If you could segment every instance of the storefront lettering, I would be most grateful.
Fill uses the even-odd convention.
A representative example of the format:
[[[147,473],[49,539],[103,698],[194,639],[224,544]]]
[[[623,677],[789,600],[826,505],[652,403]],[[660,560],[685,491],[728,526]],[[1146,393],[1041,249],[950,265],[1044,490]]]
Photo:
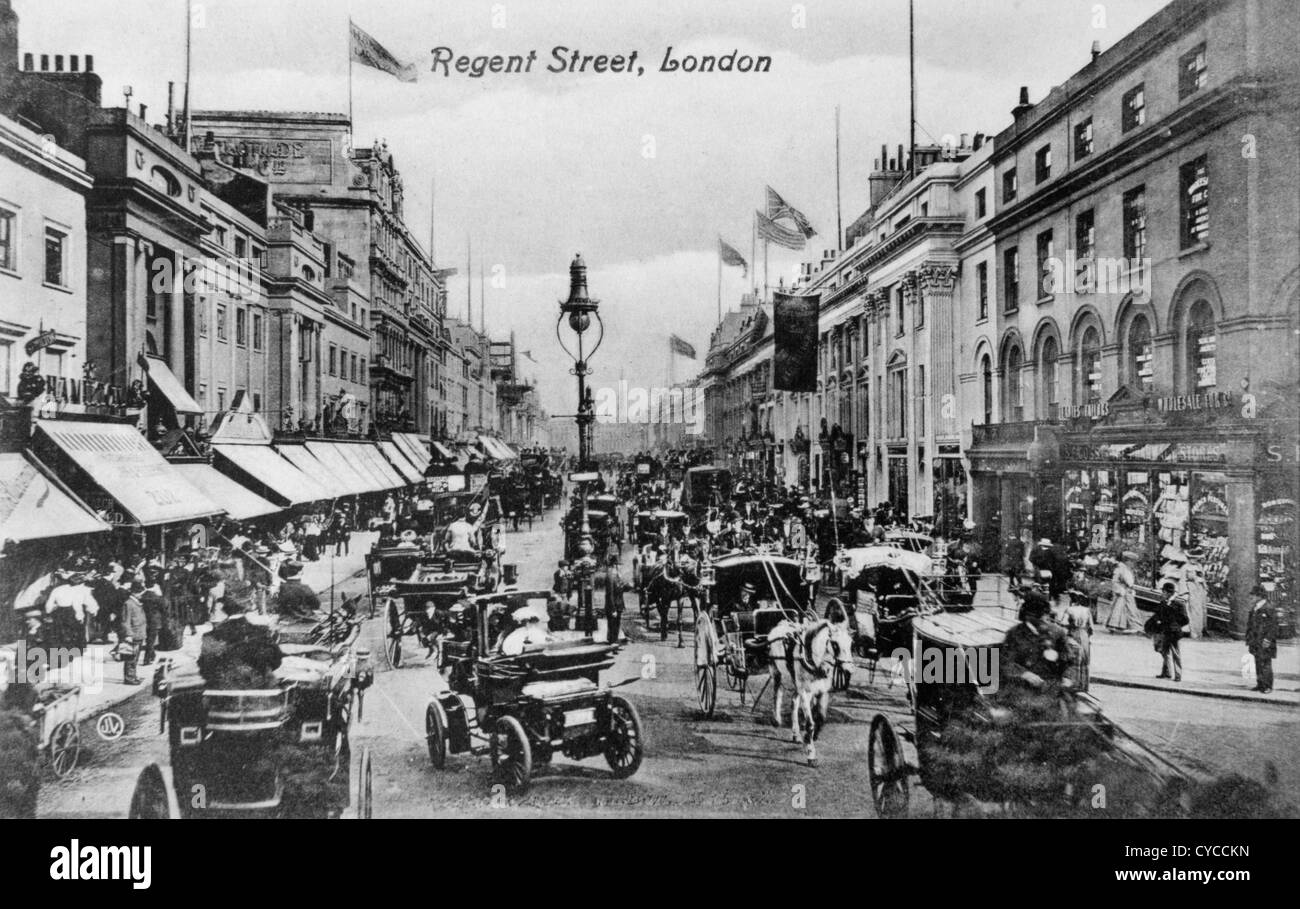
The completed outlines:
[[[1160,412],[1175,412],[1205,410],[1226,408],[1232,406],[1234,401],[1231,395],[1225,392],[1215,392],[1211,393],[1169,396],[1158,398],[1156,402],[1157,408]]]
[[[1072,405],[1056,405],[1058,420],[1068,420],[1086,417],[1095,419],[1105,416],[1109,413],[1109,402],[1096,402],[1096,403]]]
[[[121,386],[111,385],[105,382],[63,378],[52,375],[46,375],[47,399],[56,403],[80,405],[112,407],[120,406],[123,402],[124,396]]]

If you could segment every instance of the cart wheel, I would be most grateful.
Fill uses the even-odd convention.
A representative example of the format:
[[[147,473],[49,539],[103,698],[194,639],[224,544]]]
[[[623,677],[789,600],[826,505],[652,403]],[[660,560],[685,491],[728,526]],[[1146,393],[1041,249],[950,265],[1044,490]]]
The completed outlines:
[[[885,716],[877,714],[871,724],[868,747],[868,767],[873,803],[878,814],[882,819],[907,816],[910,797],[908,778],[908,769],[904,761],[901,745],[893,726]]]
[[[442,770],[445,766],[447,754],[447,743],[446,724],[440,704],[435,700],[431,700],[426,709],[426,733],[428,753],[432,765],[435,769]]]
[[[372,776],[372,762],[370,749],[367,745],[362,752],[359,773],[357,808],[357,815],[359,819],[371,819],[373,815]]]
[[[639,715],[632,704],[622,696],[613,695],[609,703],[609,726],[606,737],[605,755],[616,779],[624,779],[633,775],[641,765],[644,749],[644,739]]]
[[[493,769],[497,779],[513,792],[524,792],[527,788],[532,774],[532,761],[531,746],[522,724],[512,716],[504,716],[498,719],[491,740],[491,757]]]
[[[397,669],[401,667],[403,658],[402,637],[400,630],[390,630],[387,635],[385,643],[385,652],[387,661],[390,669]]]
[[[78,726],[69,720],[57,725],[51,733],[49,747],[51,769],[56,778],[63,779],[77,766],[80,752],[80,738]]]
[[[128,816],[132,819],[179,819],[181,814],[173,783],[171,768],[154,763],[145,767],[139,775],[132,795]]]
[[[696,684],[698,703],[701,711],[705,717],[712,717],[716,706],[717,690],[717,671],[715,666],[710,663],[696,666]]]
[[[723,664],[726,687],[731,690],[740,690],[742,681],[742,677],[730,659]]]

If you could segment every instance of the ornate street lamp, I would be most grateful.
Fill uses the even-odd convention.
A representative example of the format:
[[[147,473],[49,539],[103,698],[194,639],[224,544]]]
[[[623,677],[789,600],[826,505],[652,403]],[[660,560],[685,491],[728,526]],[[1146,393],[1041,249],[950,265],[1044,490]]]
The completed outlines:
[[[585,380],[591,371],[587,362],[603,342],[604,328],[598,310],[599,302],[588,295],[585,264],[579,253],[570,265],[570,292],[567,300],[559,302],[560,311],[557,321],[557,338],[562,348],[575,364],[571,372],[578,379],[578,410],[576,416],[579,446],[578,472],[586,472],[592,468],[593,431],[595,418],[593,396]],[[592,633],[596,630],[593,600],[596,562],[588,515],[586,485],[584,481],[580,486],[582,509],[581,537],[578,546],[579,558],[573,563],[573,572],[579,583],[580,630]],[[599,333],[589,353],[584,348],[584,334],[591,326],[593,316]],[[567,316],[567,324],[576,337],[575,350],[566,345],[561,330]]]

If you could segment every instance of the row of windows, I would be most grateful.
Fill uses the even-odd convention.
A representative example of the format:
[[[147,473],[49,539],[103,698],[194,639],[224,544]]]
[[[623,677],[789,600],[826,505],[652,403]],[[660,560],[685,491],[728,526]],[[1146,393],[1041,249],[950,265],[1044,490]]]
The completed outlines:
[[[341,349],[336,345],[330,344],[328,348],[328,375],[356,382],[368,382],[367,360],[356,353]]]
[[[1204,154],[1181,165],[1179,171],[1179,249],[1187,250],[1209,241],[1209,191],[1208,158]],[[1137,186],[1123,193],[1121,203],[1121,246],[1127,268],[1144,268],[1148,250],[1146,186]],[[1098,278],[1095,260],[1097,244],[1095,213],[1092,208],[1075,214],[1074,245],[1077,274],[1073,285],[1075,292],[1086,293],[1094,286]],[[1049,229],[1036,234],[1036,273],[1040,282],[1034,299],[1048,299],[1056,289],[1054,283],[1055,238],[1053,230]],[[1003,252],[1004,286],[1004,311],[1010,313],[1018,309],[1021,297],[1019,247],[1010,247]],[[987,318],[987,268],[983,262],[977,265],[978,319]]]
[[[253,350],[260,351],[265,350],[265,322],[262,312],[250,311],[247,307],[237,306],[234,310],[234,342],[241,347],[251,346]],[[221,343],[230,343],[230,307],[225,304],[217,304],[215,308],[215,332],[216,340]],[[206,314],[200,312],[198,322],[199,336],[207,337],[208,332]]]
[[[66,290],[69,280],[69,235],[67,230],[47,224],[44,231],[43,271],[43,283]],[[18,210],[0,205],[0,271],[15,273],[19,271],[19,242]]]
[[[1179,101],[1184,100],[1204,88],[1207,78],[1206,49],[1203,43],[1180,57],[1178,65]],[[1126,90],[1121,99],[1121,130],[1124,134],[1147,123],[1145,84],[1139,83]],[[1088,117],[1075,125],[1073,131],[1073,152],[1076,161],[1086,158],[1094,152],[1094,135],[1092,118]],[[1035,184],[1041,184],[1050,179],[1052,172],[1052,149],[1050,143],[1036,150],[1034,157]],[[1014,167],[1004,173],[1002,179],[1002,197],[1005,204],[1016,200],[1019,189],[1018,173]],[[983,217],[983,190],[976,193],[977,217]]]
[[[1173,377],[1168,384],[1183,394],[1206,394],[1217,387],[1217,331],[1213,308],[1207,300],[1197,299],[1189,308],[1185,327],[1179,340],[1175,367],[1182,375]],[[1122,340],[1116,384],[1128,384],[1143,393],[1154,393],[1157,381],[1150,320],[1139,313],[1130,320]],[[1101,333],[1095,325],[1089,325],[1079,336],[1073,381],[1075,403],[1084,405],[1102,402],[1106,380],[1101,348]],[[1002,359],[1002,419],[1006,422],[1016,422],[1026,418],[1022,372],[1025,362],[1021,344],[1014,342],[1006,346]],[[1039,353],[1037,382],[1030,386],[1039,392],[1039,418],[1054,418],[1053,410],[1062,403],[1059,363],[1061,352],[1056,338],[1048,337],[1043,342]],[[993,421],[993,367],[991,355],[985,353],[979,362],[982,381],[984,423]]]
[[[228,400],[228,388],[220,385],[216,387],[213,411],[225,411]],[[197,388],[196,401],[205,412],[209,411],[208,388],[207,383],[200,383]],[[253,391],[250,396],[253,412],[262,412],[262,394],[258,391]],[[241,386],[236,388],[236,393],[243,392],[245,388]]]

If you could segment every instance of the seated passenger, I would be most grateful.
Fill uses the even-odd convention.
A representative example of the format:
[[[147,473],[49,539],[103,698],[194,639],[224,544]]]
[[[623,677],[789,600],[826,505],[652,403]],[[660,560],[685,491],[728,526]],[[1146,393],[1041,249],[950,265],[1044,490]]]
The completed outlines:
[[[463,516],[449,524],[445,531],[446,547],[448,557],[455,561],[477,561],[479,557],[477,542],[477,530],[467,517]]]
[[[514,656],[531,649],[538,649],[552,639],[549,633],[542,627],[540,615],[531,607],[522,607],[514,612],[511,617],[516,627],[502,638],[498,649],[503,655]]]
[[[198,668],[207,686],[214,689],[235,690],[263,689],[275,687],[274,671],[281,665],[282,655],[271,628],[248,621],[243,601],[228,598],[221,606],[228,617],[203,636],[198,661]]]

